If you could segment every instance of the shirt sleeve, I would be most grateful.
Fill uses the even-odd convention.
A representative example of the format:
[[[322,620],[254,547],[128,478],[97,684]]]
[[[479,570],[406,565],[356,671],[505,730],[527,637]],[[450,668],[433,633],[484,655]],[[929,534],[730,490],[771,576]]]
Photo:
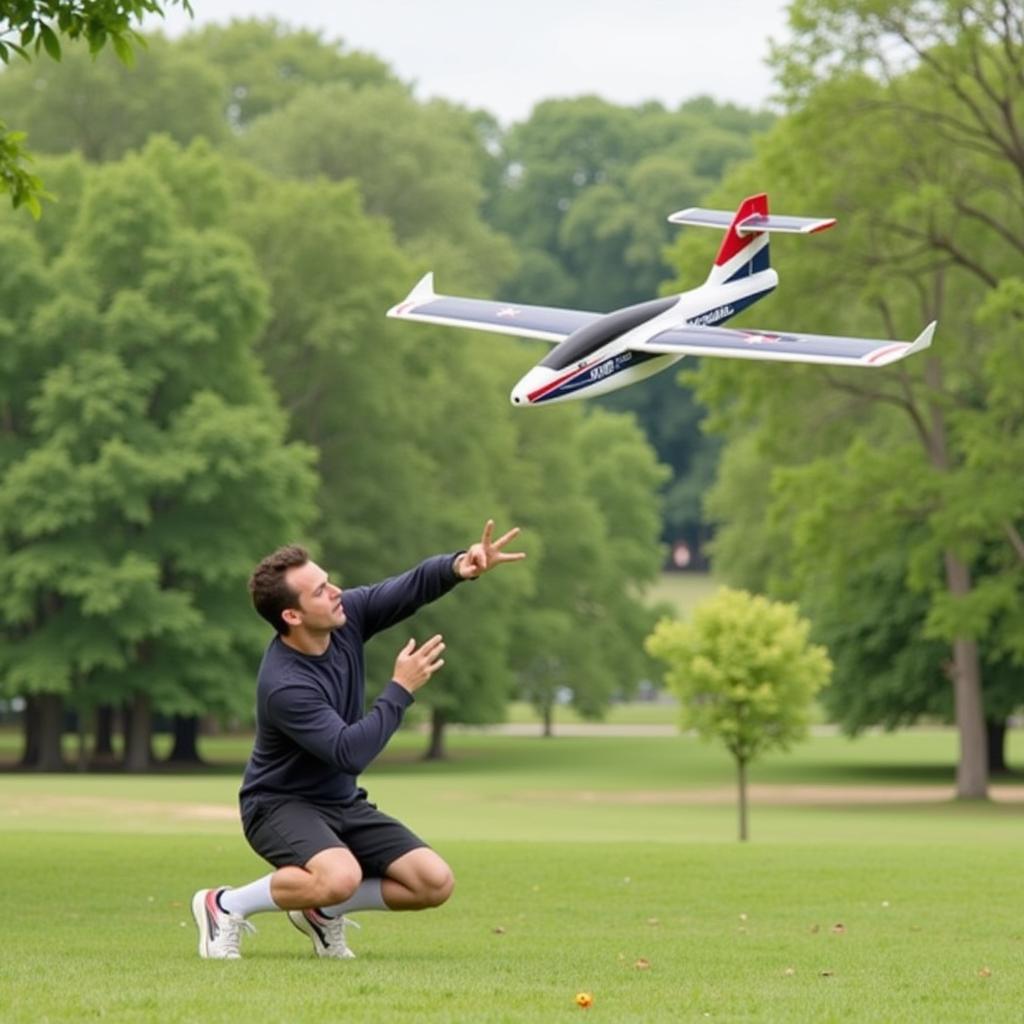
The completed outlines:
[[[453,563],[459,551],[428,558],[412,569],[371,586],[356,588],[361,608],[361,635],[366,639],[410,616],[422,606],[435,600],[451,590],[462,580],[454,571]]]
[[[360,775],[383,749],[400,724],[405,710],[413,701],[414,695],[392,680],[366,714],[356,723],[346,723],[313,686],[298,684],[280,687],[270,698],[267,707],[270,722],[291,738],[294,742],[319,759],[352,775]]]

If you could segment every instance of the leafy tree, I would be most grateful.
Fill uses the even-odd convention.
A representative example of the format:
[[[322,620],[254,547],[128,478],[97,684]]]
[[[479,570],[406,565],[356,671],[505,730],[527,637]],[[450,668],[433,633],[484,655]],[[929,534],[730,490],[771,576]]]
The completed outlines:
[[[926,634],[950,644],[955,713],[962,747],[956,776],[959,797],[984,798],[988,787],[981,663],[999,651],[1017,648],[1007,629],[1019,610],[1021,553],[1015,455],[1021,448],[1020,420],[1000,396],[1020,384],[1016,308],[1024,167],[1015,133],[1022,96],[1015,83],[1024,65],[1020,34],[999,3],[874,4],[809,0],[793,6],[795,42],[780,53],[780,81],[790,89],[791,112],[761,146],[756,163],[733,176],[732,199],[772,179],[774,208],[838,214],[842,225],[811,250],[786,247],[786,287],[748,319],[763,328],[788,325],[828,332],[907,337],[931,318],[941,321],[936,343],[924,358],[872,376],[825,369],[701,367],[699,393],[736,436],[755,428],[774,466],[774,511],[789,526],[798,586],[831,573],[837,581],[860,553],[864,539],[908,549],[908,585],[928,595]],[[826,126],[832,142],[827,155],[819,144]]]
[[[25,338],[8,362],[13,388],[7,402],[7,453],[0,493],[0,535],[9,581],[0,610],[6,639],[2,666],[7,692],[40,697],[50,712],[37,748],[37,767],[58,767],[61,700],[86,715],[105,703],[124,703],[131,713],[125,765],[137,769],[148,766],[151,713],[236,713],[246,710],[261,631],[243,596],[254,547],[269,547],[308,522],[315,479],[310,448],[285,442],[286,422],[254,356],[253,342],[266,316],[266,292],[245,246],[223,231],[192,229],[173,189],[189,176],[180,167],[169,183],[160,174],[173,162],[160,144],[150,153],[88,173],[85,194],[66,245],[42,276],[55,295],[28,312]],[[27,266],[44,267],[38,254]]]
[[[655,618],[638,596],[660,569],[658,489],[665,473],[632,417],[570,406],[521,417],[525,457],[530,460],[517,473],[519,518],[543,544],[536,556],[534,593],[518,618],[516,663],[522,693],[541,713],[546,736],[551,734],[556,694],[563,688],[571,691],[573,705],[585,718],[601,718],[613,696],[628,695],[649,670],[641,645]],[[558,480],[558,500],[552,500],[551,480]]]
[[[304,179],[357,180],[367,213],[386,218],[407,254],[438,271],[440,282],[485,292],[511,271],[515,258],[508,241],[484,224],[479,214],[484,195],[479,176],[484,166],[475,132],[467,124],[467,113],[440,100],[420,105],[400,86],[358,88],[342,83],[305,90],[287,105],[256,120],[238,143],[243,153],[276,176]]]
[[[662,620],[645,644],[651,654],[669,665],[665,680],[682,701],[682,728],[694,728],[703,739],[722,741],[733,757],[737,765],[740,840],[748,839],[747,766],[765,751],[787,748],[806,734],[813,697],[830,676],[831,665],[825,648],[809,643],[810,623],[799,616],[795,606],[778,603],[746,592],[722,588],[716,596],[700,604],[689,623]]]
[[[17,109],[25,123],[31,125],[31,146],[36,153],[64,153],[76,151],[92,162],[117,160],[133,149],[141,149],[152,134],[164,133],[183,145],[200,136],[222,146],[231,135],[223,108],[224,77],[221,70],[204,56],[158,35],[149,38],[144,58],[132,64],[123,63],[110,54],[91,54],[81,45],[68,48],[60,62],[15,63],[0,76],[0,103],[6,109]]]
[[[190,0],[91,0],[20,0],[5,5],[0,20],[0,60],[6,65],[14,54],[27,59],[43,50],[54,60],[60,61],[62,56],[61,38],[85,41],[93,55],[101,50],[108,40],[124,64],[133,60],[132,43],[142,41],[132,26],[148,14],[162,15],[166,7],[178,4],[191,14]],[[0,190],[8,192],[15,208],[24,204],[37,219],[41,213],[40,199],[46,196],[40,179],[28,170],[25,163],[29,156],[24,146],[25,133],[11,130],[0,120]]]
[[[827,646],[834,664],[833,678],[820,699],[830,718],[852,736],[875,724],[891,730],[911,724],[923,716],[953,721],[953,699],[948,677],[948,645],[927,633],[928,597],[920,591],[908,589],[905,549],[893,546],[875,551],[865,547],[859,560],[847,568],[840,587],[819,585],[803,596],[803,607],[814,623],[813,638]],[[1019,668],[1007,654],[988,647],[982,649],[985,712],[989,771],[1006,771],[1005,740],[1007,719],[1024,704]],[[985,565],[974,566],[978,578],[985,577]]]
[[[219,95],[225,122],[241,133],[261,116],[286,106],[302,92],[312,87],[345,84],[355,90],[368,86],[401,86],[388,65],[372,54],[347,50],[342,42],[327,40],[318,32],[293,28],[272,19],[235,19],[228,26],[211,25],[187,34],[176,45],[183,51],[194,54],[219,71],[224,83]]]

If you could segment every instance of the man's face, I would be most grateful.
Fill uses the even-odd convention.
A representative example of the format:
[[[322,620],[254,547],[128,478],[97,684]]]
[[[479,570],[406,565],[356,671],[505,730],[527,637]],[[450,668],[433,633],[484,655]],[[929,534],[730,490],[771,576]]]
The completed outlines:
[[[342,590],[329,581],[327,573],[314,562],[308,562],[303,565],[286,570],[285,581],[298,596],[298,608],[285,610],[284,617],[293,630],[300,625],[313,632],[329,631],[345,624],[346,617],[342,601]]]

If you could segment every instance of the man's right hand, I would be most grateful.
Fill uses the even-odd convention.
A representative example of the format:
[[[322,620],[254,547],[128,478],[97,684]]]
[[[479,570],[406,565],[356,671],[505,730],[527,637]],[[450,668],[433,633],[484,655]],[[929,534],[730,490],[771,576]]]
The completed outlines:
[[[427,683],[434,673],[445,664],[441,656],[445,648],[442,636],[438,633],[416,649],[415,640],[410,639],[397,655],[392,679],[411,693]]]

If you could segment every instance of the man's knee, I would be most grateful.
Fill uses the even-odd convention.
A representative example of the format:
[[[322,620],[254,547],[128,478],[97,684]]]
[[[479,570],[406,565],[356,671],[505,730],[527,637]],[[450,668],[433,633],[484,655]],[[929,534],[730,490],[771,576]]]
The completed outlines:
[[[425,908],[440,906],[448,900],[452,894],[455,882],[453,873],[447,864],[439,860],[425,868],[420,877],[420,893]]]
[[[317,906],[328,906],[346,901],[353,895],[360,884],[363,876],[359,865],[348,851],[330,851],[330,855],[319,855],[307,864],[307,870],[311,872]]]

